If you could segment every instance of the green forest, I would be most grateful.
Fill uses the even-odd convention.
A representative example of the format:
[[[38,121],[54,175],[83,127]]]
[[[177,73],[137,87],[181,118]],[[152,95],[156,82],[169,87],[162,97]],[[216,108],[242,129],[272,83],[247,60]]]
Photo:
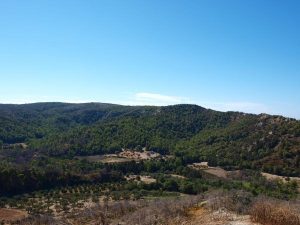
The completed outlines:
[[[256,115],[233,112],[219,112],[207,109],[194,105],[180,105],[161,107],[140,106],[136,107],[96,103],[78,104],[56,103],[38,103],[23,105],[0,105],[0,134],[1,156],[14,154],[6,151],[10,148],[19,148],[14,143],[27,143],[26,151],[36,156],[66,157],[70,158],[79,155],[91,155],[120,152],[122,148],[137,149],[143,147],[164,154],[169,154],[185,158],[191,161],[208,161],[210,165],[228,168],[240,168],[261,170],[279,175],[300,176],[300,122],[294,119],[262,114]]]
[[[286,200],[298,197],[298,184],[294,181],[267,180],[261,172],[293,177],[300,175],[300,122],[294,119],[263,114],[257,115],[234,112],[218,112],[195,105],[180,105],[161,107],[125,106],[95,103],[83,104],[49,103],[37,103],[24,105],[0,105],[0,207],[8,206],[25,210],[30,214],[38,215],[52,212],[50,208],[55,205],[57,211],[68,211],[70,207],[83,207],[81,202],[98,199],[102,196],[114,200],[164,197],[186,195],[198,195],[207,191],[217,189],[246,191],[254,196],[265,195]],[[125,149],[138,152],[144,151],[158,153],[161,157],[144,160],[127,160],[123,162],[107,163],[99,161],[91,162],[84,157],[91,156],[116,155]],[[205,171],[193,169],[190,164],[208,161],[209,166],[237,172],[233,177],[222,178],[207,174]],[[140,182],[143,176],[149,176],[154,182]],[[136,180],[127,180],[127,176],[136,176]]]

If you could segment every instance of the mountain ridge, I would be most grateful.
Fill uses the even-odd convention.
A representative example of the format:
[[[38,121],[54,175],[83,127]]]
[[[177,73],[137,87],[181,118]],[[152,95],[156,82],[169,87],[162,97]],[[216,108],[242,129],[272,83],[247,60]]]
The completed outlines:
[[[300,122],[295,119],[265,114],[252,114],[237,112],[221,112],[204,108],[198,105],[184,104],[165,106],[127,106],[105,103],[72,103],[51,102],[16,105],[12,104],[0,104],[0,144],[12,144],[24,141],[32,150],[53,156],[101,154],[113,153],[123,148],[135,149],[139,146],[166,154],[179,155],[190,161],[207,161],[211,164],[231,168],[244,168],[259,169],[281,175],[299,175]]]

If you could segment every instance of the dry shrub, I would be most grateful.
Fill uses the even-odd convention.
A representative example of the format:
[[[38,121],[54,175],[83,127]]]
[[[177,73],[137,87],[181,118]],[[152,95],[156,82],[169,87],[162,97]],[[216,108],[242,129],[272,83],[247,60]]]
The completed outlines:
[[[25,220],[17,224],[24,225],[64,225],[79,225],[83,224],[100,225],[112,225],[127,224],[138,225],[161,224],[183,224],[180,222],[187,218],[188,214],[187,213],[189,208],[196,206],[201,201],[203,201],[203,196],[187,196],[187,197],[164,199],[128,201],[108,202],[100,203],[93,207],[85,209],[85,210],[68,214],[66,217],[57,219],[45,216],[35,216],[29,219]]]
[[[263,199],[258,199],[253,205],[251,208],[250,212],[251,218],[254,222],[258,222],[264,225],[300,225],[300,208],[299,204],[289,202],[285,202],[277,200]]]
[[[253,196],[251,193],[243,191],[236,190],[232,191],[226,191],[216,190],[218,191],[208,192],[204,198],[208,200],[207,201],[206,207],[211,210],[214,211],[221,210],[225,210],[237,213],[238,214],[244,214],[248,213],[250,206],[252,202]]]
[[[42,216],[31,216],[21,221],[13,223],[11,224],[20,225],[62,225],[63,223],[57,220],[50,216],[44,215]]]
[[[136,224],[140,225],[159,224],[181,224],[181,221],[185,219],[188,215],[187,212],[189,208],[193,207],[198,204],[202,199],[203,201],[203,196],[190,196],[185,198],[173,199],[158,199],[154,201],[148,202],[146,207],[139,208],[133,212],[125,215],[121,218],[117,224],[121,222],[120,224]]]
[[[88,221],[90,221],[90,224],[105,225],[111,224],[113,220],[117,220],[117,219],[138,209],[146,206],[146,202],[142,200],[134,201],[129,201],[123,200],[125,201],[111,202],[105,202],[101,204],[97,204],[97,205],[91,208],[88,208],[76,214],[71,215],[68,217],[74,221],[73,225],[74,224],[84,224]]]

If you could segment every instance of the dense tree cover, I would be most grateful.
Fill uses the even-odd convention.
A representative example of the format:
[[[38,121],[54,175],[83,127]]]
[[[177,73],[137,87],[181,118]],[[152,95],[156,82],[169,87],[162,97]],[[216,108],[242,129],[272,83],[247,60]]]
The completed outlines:
[[[279,198],[288,199],[296,197],[298,192],[297,182],[269,181],[260,174],[260,170],[281,175],[300,176],[300,121],[277,116],[244,114],[235,112],[224,113],[205,109],[195,105],[180,105],[164,107],[134,107],[95,103],[85,104],[39,103],[25,105],[0,105],[0,207],[7,205],[25,209],[32,214],[51,213],[51,206],[55,205],[61,211],[67,211],[73,207],[83,207],[83,201],[91,200],[96,202],[103,196],[114,200],[125,199],[138,199],[147,196],[157,197],[166,196],[176,196],[180,193],[191,194],[200,194],[210,189],[245,190],[253,195],[263,194]],[[172,156],[158,159],[117,163],[91,163],[76,156],[121,152],[123,148],[130,148],[136,151],[143,151],[144,147],[164,155],[168,154]],[[231,170],[243,169],[238,177],[225,179],[207,176],[204,172],[190,168],[188,164],[207,160],[211,166],[220,166]],[[149,175],[157,180],[153,184],[124,179],[129,175]]]
[[[284,183],[277,181],[272,182],[268,181],[257,172],[248,171],[244,171],[243,175],[234,179],[219,179],[215,177],[209,178],[203,175],[203,172],[187,167],[187,162],[182,158],[178,157],[165,160],[150,160],[137,162],[133,161],[130,162],[106,164],[100,163],[91,163],[85,160],[62,159],[43,156],[33,159],[23,164],[16,164],[14,161],[2,160],[0,164],[0,196],[10,196],[20,194],[29,193],[33,191],[46,190],[50,190],[56,188],[75,187],[79,185],[90,185],[110,183],[112,189],[109,191],[119,191],[126,190],[137,194],[140,190],[157,191],[178,192],[188,194],[199,194],[211,188],[240,189],[246,190],[256,194],[265,194],[276,197],[288,199],[297,196],[297,184],[293,182]],[[150,175],[157,180],[155,183],[148,184],[141,182],[138,183],[129,181],[125,181],[124,177],[129,174],[142,175]],[[186,177],[184,179],[172,176],[172,173]]]
[[[72,185],[95,183],[100,183],[120,181],[123,180],[123,175],[119,172],[115,170],[114,171],[107,169],[100,165],[88,163],[84,161],[61,159],[44,157],[30,161],[30,162],[25,165],[16,164],[3,160],[0,163],[0,196],[8,196],[30,192],[43,189],[47,189]]]
[[[77,154],[86,155],[92,154],[111,153],[114,149],[123,147],[132,148],[139,146],[146,146],[151,150],[155,150],[159,152],[166,153],[172,150],[178,141],[188,139],[192,137],[200,131],[208,127],[216,127],[225,126],[231,119],[232,113],[228,113],[223,117],[221,113],[210,110],[206,110],[197,106],[181,105],[170,107],[152,108],[152,113],[141,113],[137,116],[127,115],[108,120],[102,121],[90,126],[81,126],[71,130],[63,134],[59,132],[51,135],[41,140],[31,141],[31,145],[35,148],[46,151],[51,155]]]
[[[41,154],[59,157],[71,157],[75,155],[88,155],[119,152],[124,147],[132,148],[143,147],[165,154],[171,154],[182,157],[186,161],[192,162],[201,161],[207,161],[212,165],[219,165],[223,167],[232,168],[262,169],[267,172],[283,175],[300,176],[300,159],[300,121],[277,116],[261,115],[255,115],[231,112],[223,113],[205,109],[195,105],[180,105],[164,107],[134,107],[95,103],[85,104],[45,103],[24,105],[0,105],[0,146],[21,142],[29,144],[29,150],[33,150],[37,155]]]
[[[124,180],[124,176],[128,174],[155,173],[166,173],[170,172],[181,174],[191,178],[201,178],[201,174],[185,166],[182,160],[178,159],[162,160],[158,161],[154,160],[137,162],[133,161],[129,162],[111,164],[95,163],[91,163],[85,160],[62,159],[43,156],[31,159],[27,159],[27,153],[22,160],[14,160],[14,158],[10,156],[0,162],[0,196],[8,196],[18,194],[26,193],[43,189],[49,189],[57,187],[72,186],[74,185],[111,182],[120,182]]]
[[[0,140],[4,143],[11,143],[24,142],[33,139],[38,139],[50,135],[50,134],[64,132],[75,127],[85,125],[90,125],[102,121],[125,116],[130,116],[134,117],[140,114],[147,114],[152,112],[154,107],[132,107],[98,103],[75,104],[61,103],[36,103],[32,104],[17,105],[9,104],[0,104]]]
[[[187,157],[193,154],[197,154],[202,161],[208,161],[210,165],[218,165],[227,168],[261,169],[267,172],[280,175],[296,176],[300,175],[299,159],[300,151],[300,139],[298,134],[299,128],[299,121],[289,120],[282,117],[260,116],[251,118],[247,117],[231,123],[227,126],[222,128],[204,130],[200,132],[192,138],[188,140],[180,142],[176,145],[176,154]]]

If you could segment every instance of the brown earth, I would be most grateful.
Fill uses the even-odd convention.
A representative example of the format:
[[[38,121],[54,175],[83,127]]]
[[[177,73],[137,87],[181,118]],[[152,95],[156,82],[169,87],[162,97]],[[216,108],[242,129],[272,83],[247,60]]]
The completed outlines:
[[[14,209],[0,208],[0,221],[11,222],[13,222],[26,218],[28,215],[26,211]]]
[[[288,177],[276,175],[268,173],[261,172],[263,173],[261,173],[266,179],[270,180],[274,180],[278,179],[284,182],[287,182],[288,180],[291,181],[296,181],[299,185],[300,183],[300,177]]]
[[[219,167],[210,167],[207,169],[203,169],[203,171],[212,175],[216,176],[220,178],[225,178],[223,179],[227,178],[227,171],[226,171],[223,169]]]

